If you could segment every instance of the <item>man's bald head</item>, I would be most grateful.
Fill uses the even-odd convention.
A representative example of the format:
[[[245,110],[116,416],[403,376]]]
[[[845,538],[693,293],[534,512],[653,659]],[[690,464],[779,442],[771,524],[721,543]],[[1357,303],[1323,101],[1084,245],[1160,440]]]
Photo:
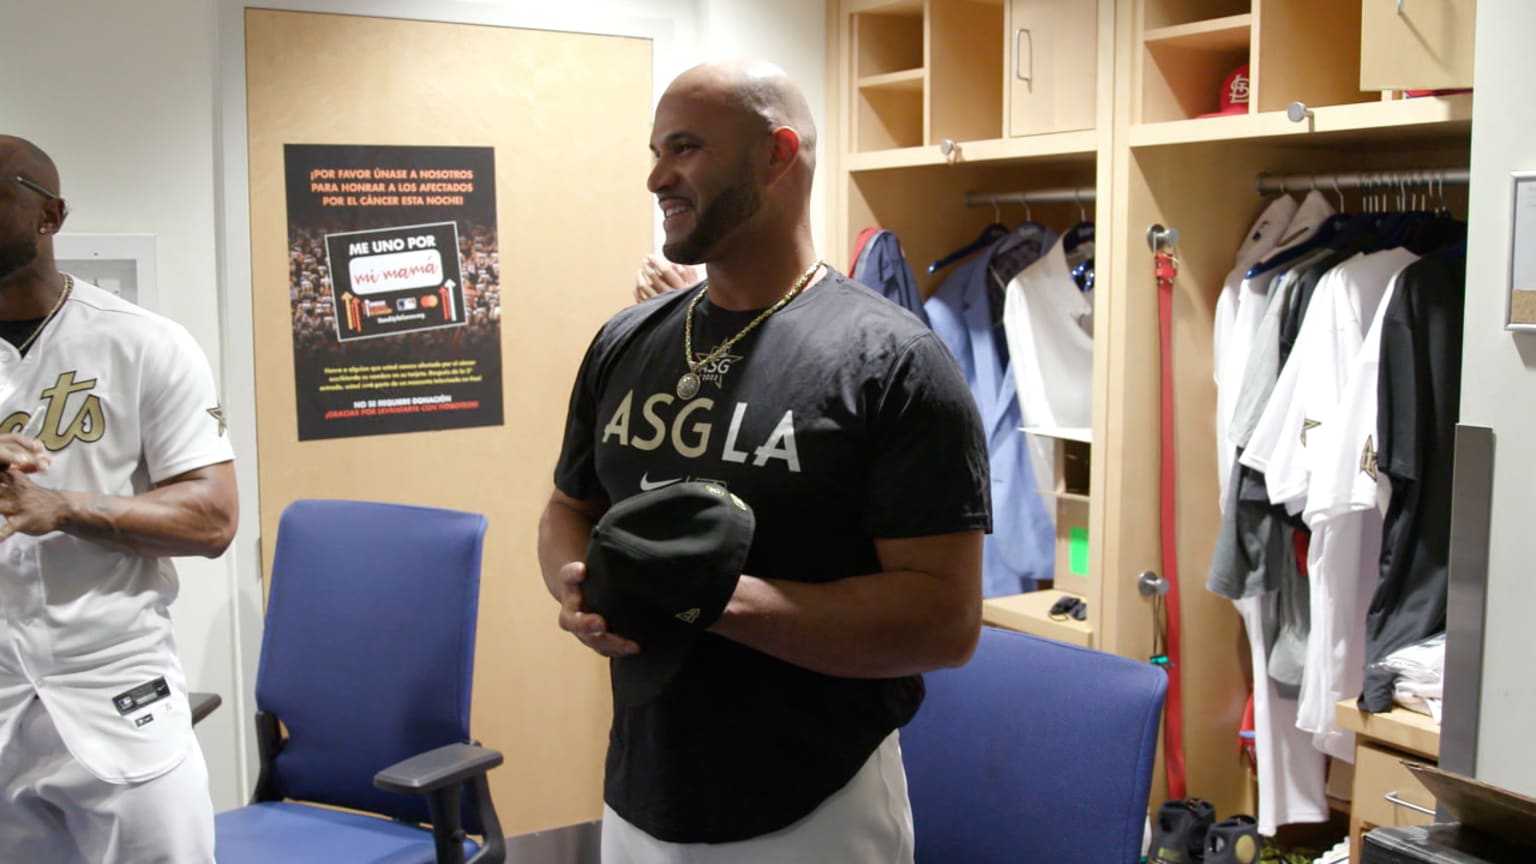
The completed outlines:
[[[42,149],[28,140],[15,136],[0,134],[0,177],[19,176],[38,184],[56,195],[60,195],[60,180],[55,163]]]
[[[766,133],[784,127],[792,128],[799,137],[800,161],[809,170],[814,172],[817,135],[814,119],[803,91],[780,66],[762,61],[720,61],[698,65],[684,72],[672,82],[663,98],[675,94],[714,101],[726,108],[738,111],[744,121]]]

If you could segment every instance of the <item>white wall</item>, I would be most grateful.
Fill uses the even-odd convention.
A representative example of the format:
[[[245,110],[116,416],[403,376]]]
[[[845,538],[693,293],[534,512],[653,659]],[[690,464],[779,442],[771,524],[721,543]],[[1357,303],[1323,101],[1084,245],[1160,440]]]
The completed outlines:
[[[826,156],[836,144],[834,118],[827,117],[827,64],[826,1],[819,0],[700,0],[703,38],[701,55],[713,58],[738,57],[769,60],[783,67],[803,87],[819,127],[823,156],[812,196],[813,233],[818,250],[826,254],[828,160]]]
[[[1477,776],[1484,781],[1536,796],[1536,749],[1530,745],[1530,718],[1536,715],[1536,678],[1531,671],[1531,615],[1536,606],[1536,579],[1531,578],[1536,555],[1536,531],[1531,530],[1536,503],[1536,335],[1504,332],[1510,246],[1510,171],[1536,169],[1536,138],[1531,137],[1530,81],[1536,74],[1536,56],[1530,49],[1530,35],[1536,32],[1536,5],[1526,0],[1479,0],[1477,14],[1474,123],[1472,141],[1468,266],[1461,413],[1462,423],[1492,427],[1495,432],[1495,470]]]
[[[248,319],[228,321],[235,339],[226,338],[219,243],[245,243],[243,236],[218,237],[220,125],[220,14],[240,16],[235,0],[55,0],[45,3],[6,2],[0,18],[0,132],[28,137],[55,156],[73,212],[67,231],[157,234],[159,310],[189,327],[223,376],[250,369],[250,357],[220,358],[228,346],[248,345]],[[825,4],[821,0],[528,0],[477,0],[506,10],[515,26],[605,30],[604,22],[621,18],[661,19],[672,32],[657,60],[658,89],[677,72],[705,59],[748,55],[778,62],[805,86],[820,127],[831,129],[825,114]],[[254,637],[233,631],[259,621],[259,610],[233,607],[260,601],[252,530],[243,530],[236,544],[245,554],[181,564],[182,596],[174,609],[179,646],[194,689],[221,692],[226,705],[198,727],[209,760],[216,806],[222,810],[244,801],[254,776],[242,755],[250,722]],[[395,4],[407,14],[426,18],[455,16],[469,4],[425,1]],[[360,11],[374,4],[343,0],[277,2],[265,6]],[[819,241],[824,227],[821,182],[813,204]],[[242,483],[251,487],[255,474],[242,464]],[[226,381],[226,390],[249,389],[249,382]],[[242,500],[249,513],[255,489],[246,488]],[[242,455],[254,450],[252,441],[237,441]]]

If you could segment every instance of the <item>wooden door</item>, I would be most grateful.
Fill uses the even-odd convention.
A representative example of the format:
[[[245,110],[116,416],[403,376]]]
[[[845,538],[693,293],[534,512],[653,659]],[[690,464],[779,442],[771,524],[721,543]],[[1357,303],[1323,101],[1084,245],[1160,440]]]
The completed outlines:
[[[491,774],[492,791],[508,834],[591,820],[600,814],[600,786],[609,710],[606,664],[556,627],[556,605],[546,593],[535,558],[536,522],[550,491],[571,384],[584,349],[602,321],[629,302],[633,266],[651,246],[652,204],[645,188],[652,100],[652,46],[649,40],[369,17],[249,10],[246,21],[251,239],[261,536],[264,561],[269,562],[280,510],[295,498],[324,497],[380,500],[479,511],[489,516],[482,577],[472,727],[475,736],[506,754],[506,764]],[[501,425],[300,441],[298,433],[284,149],[286,144],[493,147],[500,268]]]
[[[1095,126],[1097,85],[1097,3],[1080,0],[1011,0],[1007,31],[1009,64],[1007,69],[1009,134],[1015,136],[1088,129]]]
[[[1362,0],[1360,89],[1364,90],[1465,88],[1472,87],[1476,5],[1474,0]]]

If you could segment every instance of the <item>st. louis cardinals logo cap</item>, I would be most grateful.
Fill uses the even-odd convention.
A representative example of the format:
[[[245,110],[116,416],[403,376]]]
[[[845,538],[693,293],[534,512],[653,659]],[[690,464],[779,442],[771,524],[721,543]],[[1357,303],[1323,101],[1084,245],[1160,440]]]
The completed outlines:
[[[615,503],[594,527],[587,555],[583,593],[586,610],[604,616],[608,631],[640,644],[640,652],[611,661],[615,703],[627,706],[645,705],[660,695],[682,667],[693,640],[719,617],[735,590],[751,546],[756,521],[750,507],[721,484],[709,481],[684,481],[640,493]]]

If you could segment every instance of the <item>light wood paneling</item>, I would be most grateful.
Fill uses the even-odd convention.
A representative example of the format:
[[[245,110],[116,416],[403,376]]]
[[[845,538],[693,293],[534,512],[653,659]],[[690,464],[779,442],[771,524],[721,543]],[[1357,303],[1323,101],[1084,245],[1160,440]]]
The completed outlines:
[[[922,70],[925,64],[923,34],[924,20],[920,6],[915,11],[904,14],[887,12],[855,14],[851,16],[853,23],[853,74],[860,78],[903,71]]]
[[[854,97],[857,105],[857,114],[855,122],[856,148],[861,151],[873,151],[918,146],[923,143],[923,93],[921,87],[915,90],[878,87],[866,89],[860,89]]]
[[[990,625],[1025,632],[1089,648],[1094,647],[1093,631],[1086,621],[1079,621],[1068,616],[1060,619],[1052,616],[1049,611],[1057,601],[1068,596],[1076,596],[1060,590],[1041,590],[1029,593],[987,599],[983,604],[983,623]]]
[[[1301,101],[1310,106],[1341,104],[1379,99],[1379,94],[1360,92],[1361,20],[1353,4],[1327,0],[1256,0],[1255,7],[1252,108],[1258,112],[1283,111],[1292,101]]]
[[[1001,138],[1003,133],[1002,57],[985,46],[996,46],[1004,26],[1004,9],[999,3],[971,0],[930,0],[928,20],[929,70],[929,136],[926,143],[935,144],[946,138],[958,141]]]
[[[1147,28],[1160,28],[1187,24],[1250,12],[1251,0],[1137,0],[1143,8]]]
[[[491,27],[290,12],[250,11],[246,19],[253,304],[263,558],[269,562],[279,512],[300,497],[342,497],[396,501],[484,512],[489,518],[481,591],[473,722],[474,735],[506,754],[506,764],[490,776],[504,827],[513,834],[596,818],[600,811],[600,785],[609,711],[606,667],[555,625],[556,609],[540,578],[535,552],[535,524],[549,493],[571,383],[589,337],[607,317],[627,302],[635,262],[650,248],[651,204],[644,187],[651,106],[651,45],[649,41]],[[505,426],[305,442],[297,441],[292,341],[289,318],[283,144],[288,143],[494,146],[502,271]]]
[[[1361,0],[1362,15],[1359,86],[1361,90],[1462,88],[1473,86],[1476,0],[1434,0],[1430,2],[1405,2],[1399,5],[1389,0]]]
[[[1011,0],[1006,38],[1009,61],[1004,73],[1007,81],[1009,135],[1020,136],[1094,128],[1097,112],[1098,25],[1096,3],[1079,0]],[[1020,80],[1021,74],[1031,80]]]

